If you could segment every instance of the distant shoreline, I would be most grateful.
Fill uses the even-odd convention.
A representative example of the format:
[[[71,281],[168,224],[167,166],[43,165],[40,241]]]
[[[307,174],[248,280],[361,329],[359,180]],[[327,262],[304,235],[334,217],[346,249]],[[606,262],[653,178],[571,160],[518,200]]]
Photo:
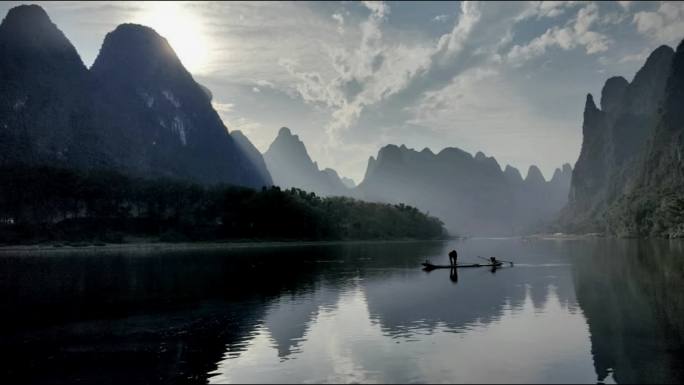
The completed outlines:
[[[527,235],[519,237],[522,239],[532,239],[555,240],[568,240],[585,239],[606,238],[610,238],[603,233],[593,232],[595,233],[584,233],[580,234],[568,233],[544,233]]]
[[[80,253],[103,252],[121,252],[138,251],[142,252],[157,251],[165,251],[224,250],[246,248],[262,248],[308,246],[344,244],[402,243],[429,242],[445,242],[451,239],[422,240],[418,239],[398,239],[396,240],[347,240],[325,241],[237,241],[195,242],[181,242],[177,243],[148,241],[95,245],[91,244],[75,246],[50,244],[28,245],[10,245],[0,246],[0,256],[39,253]]]
[[[182,242],[162,242],[151,240],[136,240],[120,243],[108,243],[98,244],[88,243],[77,245],[57,242],[52,244],[47,243],[31,245],[6,245],[0,246],[0,256],[40,253],[82,253],[103,252],[108,253],[137,251],[141,252],[164,251],[227,250],[245,248],[265,248],[348,244],[401,243],[430,242],[444,242],[457,240],[480,239],[519,239],[524,241],[529,240],[572,240],[606,238],[604,234],[598,233],[576,234],[554,233],[556,234],[537,234],[502,237],[473,236],[455,237],[440,239],[417,239],[339,240],[317,241],[290,240],[286,241],[261,241],[249,240]]]

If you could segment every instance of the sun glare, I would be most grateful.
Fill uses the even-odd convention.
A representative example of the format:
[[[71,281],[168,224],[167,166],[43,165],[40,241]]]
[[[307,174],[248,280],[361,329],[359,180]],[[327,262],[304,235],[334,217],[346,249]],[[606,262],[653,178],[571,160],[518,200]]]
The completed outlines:
[[[208,41],[203,33],[204,29],[199,17],[181,3],[173,2],[150,2],[145,4],[145,8],[136,19],[136,22],[153,28],[162,36],[166,38],[185,67],[193,74],[201,71],[205,68],[208,58]]]

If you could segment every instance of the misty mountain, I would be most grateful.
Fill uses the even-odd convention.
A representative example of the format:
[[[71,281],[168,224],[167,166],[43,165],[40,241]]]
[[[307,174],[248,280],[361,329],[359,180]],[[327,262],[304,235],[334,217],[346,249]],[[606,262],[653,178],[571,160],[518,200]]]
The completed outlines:
[[[356,187],[356,184],[353,179],[345,177],[342,177],[340,178],[343,184],[348,188],[352,189]],[[331,169],[326,169],[324,171],[328,170],[335,171]]]
[[[441,218],[452,233],[463,235],[506,235],[526,233],[538,224],[548,220],[565,204],[571,173],[569,164],[557,170],[554,178],[548,183],[536,166],[531,166],[526,179],[522,178],[518,170],[508,165],[503,172],[496,159],[479,152],[474,156],[457,148],[447,148],[436,154],[426,148],[419,152],[404,146],[387,145],[379,151],[377,158],[370,157],[364,180],[357,187],[359,197],[369,200],[396,203],[402,202],[417,207]]]
[[[303,142],[286,127],[282,127],[279,131],[277,136],[263,156],[269,171],[273,179],[273,183],[283,188],[289,188],[294,187],[313,192],[322,196],[350,196],[352,192],[340,178],[336,171],[331,169],[319,170],[317,163],[311,159]]]
[[[681,118],[683,84],[684,63],[681,44],[676,54],[670,47],[662,46],[652,52],[631,83],[621,77],[614,77],[607,80],[602,90],[600,110],[596,105],[591,94],[587,96],[584,114],[582,150],[574,171],[569,202],[561,217],[561,225],[566,230],[575,232],[602,231],[624,235],[645,235],[664,232],[669,234],[676,222],[682,224],[682,218],[674,219],[680,214],[684,215],[684,206],[679,188],[684,181],[681,157],[684,122]],[[666,223],[658,223],[667,216]]]
[[[81,168],[112,168],[143,177],[165,176],[205,183],[225,183],[255,187],[271,184],[270,177],[258,163],[260,155],[246,154],[230,134],[211,105],[211,93],[196,82],[182,64],[167,41],[150,28],[124,23],[108,34],[91,69],[86,69],[75,49],[64,35],[51,21],[43,9],[37,6],[20,6],[10,10],[0,26],[0,79],[3,85],[0,91],[0,163],[56,164]]]
[[[263,180],[267,182],[267,185],[272,185],[273,182],[263,157],[261,153],[240,130],[235,130],[229,133],[235,143],[256,169],[259,177]]]

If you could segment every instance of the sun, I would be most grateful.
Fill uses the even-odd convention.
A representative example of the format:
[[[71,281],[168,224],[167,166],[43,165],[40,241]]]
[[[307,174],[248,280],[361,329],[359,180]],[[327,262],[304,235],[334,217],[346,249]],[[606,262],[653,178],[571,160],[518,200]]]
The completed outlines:
[[[202,72],[206,67],[208,60],[208,40],[204,31],[204,27],[199,16],[181,2],[145,2],[143,10],[135,17],[135,22],[152,28],[168,41],[185,67],[192,73]]]

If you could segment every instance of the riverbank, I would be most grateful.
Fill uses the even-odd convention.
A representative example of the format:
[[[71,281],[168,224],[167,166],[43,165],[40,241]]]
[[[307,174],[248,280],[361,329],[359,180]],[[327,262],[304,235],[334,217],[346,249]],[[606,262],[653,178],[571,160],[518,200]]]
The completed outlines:
[[[579,240],[599,238],[606,238],[606,235],[602,233],[585,233],[581,234],[563,233],[557,232],[559,233],[541,233],[522,236],[521,235],[521,239],[526,240]]]
[[[397,239],[395,240],[347,240],[325,241],[256,241],[252,240],[238,241],[194,242],[157,242],[150,240],[142,240],[123,243],[109,244],[100,243],[96,244],[47,244],[25,245],[10,245],[0,246],[0,256],[15,255],[54,254],[91,253],[148,252],[171,251],[226,250],[240,248],[263,248],[328,245],[347,244],[398,243],[435,242],[445,242],[449,239],[430,240],[410,239]]]

